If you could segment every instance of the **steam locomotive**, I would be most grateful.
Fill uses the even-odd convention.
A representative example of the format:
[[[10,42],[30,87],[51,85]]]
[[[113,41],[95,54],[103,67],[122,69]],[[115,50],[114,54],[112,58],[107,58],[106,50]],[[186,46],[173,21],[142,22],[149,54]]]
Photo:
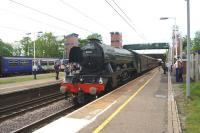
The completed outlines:
[[[71,74],[66,76],[65,79],[61,85],[60,90],[65,95],[66,99],[69,98],[73,98],[73,101],[78,104],[84,104],[88,99],[100,96],[101,95],[112,90],[118,86],[127,82],[137,76],[137,75],[154,68],[159,65],[156,59],[143,55],[141,55],[130,50],[119,48],[114,48],[110,46],[103,44],[100,40],[94,39],[90,39],[88,44],[82,47],[74,47],[70,50],[69,57],[69,62],[74,63],[74,62],[80,64],[81,68],[80,73],[71,75]]]

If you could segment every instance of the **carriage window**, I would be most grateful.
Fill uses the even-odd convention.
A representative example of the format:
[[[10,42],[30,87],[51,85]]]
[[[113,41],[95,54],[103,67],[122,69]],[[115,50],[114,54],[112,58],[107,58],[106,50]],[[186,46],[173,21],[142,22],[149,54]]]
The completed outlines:
[[[54,61],[49,61],[49,65],[54,65]]]
[[[47,61],[41,61],[41,65],[47,65]]]
[[[29,65],[29,61],[27,60],[20,60],[20,64],[21,66],[25,66]]]
[[[18,64],[18,60],[9,60],[9,66],[17,66]]]

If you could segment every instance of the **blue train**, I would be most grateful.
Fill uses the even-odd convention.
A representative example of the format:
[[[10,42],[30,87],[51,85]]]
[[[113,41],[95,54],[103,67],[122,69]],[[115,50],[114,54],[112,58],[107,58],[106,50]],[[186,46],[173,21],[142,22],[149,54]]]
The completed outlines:
[[[0,76],[16,75],[21,74],[31,74],[33,69],[33,58],[27,57],[0,57]],[[56,62],[61,62],[59,63],[66,62],[67,58],[65,61],[55,58],[37,58],[36,61],[37,70],[39,73],[46,72],[54,71],[54,66]]]

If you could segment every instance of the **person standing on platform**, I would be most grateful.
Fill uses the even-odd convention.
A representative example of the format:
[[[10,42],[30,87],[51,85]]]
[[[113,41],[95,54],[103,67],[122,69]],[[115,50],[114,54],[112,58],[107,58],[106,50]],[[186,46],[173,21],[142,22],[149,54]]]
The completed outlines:
[[[60,79],[59,78],[60,65],[57,61],[54,66],[54,67],[56,74],[56,80]]]
[[[164,62],[162,67],[164,72],[165,75],[166,73],[166,63]]]
[[[66,75],[69,75],[70,73],[70,67],[68,62],[65,66],[65,69],[64,70]]]
[[[159,64],[159,68],[158,66],[159,70],[159,72],[162,66],[162,62],[160,60]]]
[[[173,65],[175,65],[176,75],[176,82],[179,82],[179,72],[178,63],[178,59],[175,64]]]
[[[179,82],[183,82],[183,76],[182,78],[183,70],[183,66],[182,62],[179,62],[179,74],[178,79],[179,77]]]

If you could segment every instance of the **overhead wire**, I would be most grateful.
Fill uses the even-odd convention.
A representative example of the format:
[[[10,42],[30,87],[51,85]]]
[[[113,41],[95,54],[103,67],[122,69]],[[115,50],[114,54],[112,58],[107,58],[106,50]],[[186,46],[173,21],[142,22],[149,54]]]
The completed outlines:
[[[19,2],[12,0],[8,0],[11,2],[24,7],[28,9],[36,12],[49,17],[61,22],[65,23],[72,26],[85,31],[93,33],[93,32],[88,29],[82,27],[72,23],[65,20],[52,15],[45,12],[39,10],[26,5]]]
[[[23,32],[30,32],[28,30],[20,29],[12,27],[4,26],[0,26],[0,28],[2,28],[16,31],[21,32],[25,33]]]
[[[128,16],[123,10],[115,1],[116,0],[112,0],[113,2],[120,10],[131,23],[133,21],[129,18],[131,17],[128,17]]]
[[[69,30],[61,27],[50,24],[39,20],[34,18],[23,15],[18,13],[14,12],[4,9],[0,8],[0,10],[8,12],[12,14],[14,14],[18,16],[26,18],[28,20],[30,20],[37,23],[41,24],[42,22],[42,24],[50,26],[56,28],[60,29],[60,30],[69,32]]]
[[[107,27],[95,19],[91,17],[77,8],[75,7],[63,0],[60,0],[60,2],[61,2],[66,6],[70,7],[71,8],[86,18],[92,21],[105,29],[109,31],[110,31],[108,27]]]
[[[108,5],[119,15],[130,28],[138,35],[141,39],[146,40],[144,37],[144,35],[142,36],[138,33],[135,27],[133,26],[132,25],[128,20],[127,22],[127,19],[118,12],[114,7],[114,5],[113,7],[111,3],[110,3],[106,0],[105,0]],[[116,2],[112,0],[115,4],[120,10],[120,11],[125,13],[126,12],[122,11],[122,7],[121,9],[120,7]],[[131,20],[131,22],[132,22],[132,21]]]
[[[105,0],[108,5],[122,18],[125,22],[126,23],[137,33],[136,29],[122,16],[110,3],[106,0]]]

